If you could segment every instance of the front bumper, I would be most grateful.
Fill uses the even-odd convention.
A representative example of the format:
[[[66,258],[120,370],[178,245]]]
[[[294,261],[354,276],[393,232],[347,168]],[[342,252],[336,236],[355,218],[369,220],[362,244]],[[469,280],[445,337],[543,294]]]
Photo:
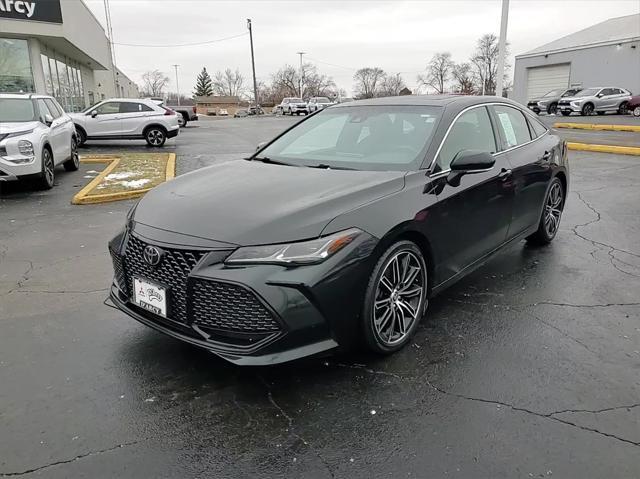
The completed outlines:
[[[144,324],[173,337],[203,348],[231,362],[241,365],[266,365],[285,362],[349,346],[358,338],[358,320],[367,282],[372,266],[370,256],[378,240],[365,234],[324,263],[294,268],[275,265],[226,267],[223,260],[234,250],[200,245],[185,249],[162,242],[162,233],[148,228],[139,234],[137,224],[135,232],[114,238],[109,247],[116,272],[109,299],[112,305]],[[169,287],[169,308],[168,319],[141,309],[130,300],[134,274]],[[141,264],[137,257],[142,245],[153,245],[162,249],[168,255],[156,270]],[[187,257],[193,259],[195,266],[187,266],[183,277],[176,269]]]
[[[557,106],[558,111],[567,112],[581,112],[581,105],[563,104],[558,104],[558,108]]]

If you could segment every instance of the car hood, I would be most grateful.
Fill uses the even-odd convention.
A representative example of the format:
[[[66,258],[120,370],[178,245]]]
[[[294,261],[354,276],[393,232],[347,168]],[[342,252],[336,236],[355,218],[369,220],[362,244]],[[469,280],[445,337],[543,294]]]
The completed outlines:
[[[334,170],[267,164],[256,161],[238,160],[213,166],[190,173],[156,187],[141,200],[135,211],[134,221],[157,229],[238,245],[252,245],[287,242],[318,237],[329,222],[340,214],[400,190],[404,187],[404,172]]]
[[[10,134],[18,132],[32,130],[42,125],[39,121],[32,121],[28,122],[0,122],[0,135]]]

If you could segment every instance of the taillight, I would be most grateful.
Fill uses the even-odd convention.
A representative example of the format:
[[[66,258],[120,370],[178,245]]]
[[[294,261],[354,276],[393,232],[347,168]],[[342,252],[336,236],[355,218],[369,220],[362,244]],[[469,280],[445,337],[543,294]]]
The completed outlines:
[[[176,114],[176,112],[170,109],[167,109],[166,107],[164,116],[171,116]]]

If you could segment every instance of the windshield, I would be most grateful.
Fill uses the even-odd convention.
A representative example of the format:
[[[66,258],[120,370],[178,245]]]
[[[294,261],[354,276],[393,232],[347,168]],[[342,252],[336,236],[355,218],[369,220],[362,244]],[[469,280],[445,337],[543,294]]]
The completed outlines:
[[[569,89],[571,90],[566,90],[562,95],[562,97],[570,97],[575,95],[581,90],[573,89]]]
[[[102,101],[98,101],[100,102],[95,103],[87,108],[81,111],[81,113],[87,113],[93,109],[101,103],[102,103]]]
[[[554,97],[559,96],[562,94],[563,90],[553,90],[542,96],[545,97]]]
[[[289,99],[289,102],[292,103],[302,103],[303,101],[302,99],[298,98],[293,98]]]
[[[328,98],[324,97],[319,97],[315,100],[319,103],[330,103],[330,100]]]
[[[579,97],[586,96],[593,96],[597,94],[600,90],[601,89],[595,88],[589,88],[580,91],[574,94],[576,95],[573,96],[581,96]]]
[[[391,171],[410,171],[419,169],[441,114],[441,108],[429,106],[361,106],[357,107],[333,107],[309,118],[279,138],[259,153],[258,157],[291,165],[344,169]]]
[[[25,98],[5,98],[0,100],[0,122],[25,122],[37,120],[34,105],[31,99]]]

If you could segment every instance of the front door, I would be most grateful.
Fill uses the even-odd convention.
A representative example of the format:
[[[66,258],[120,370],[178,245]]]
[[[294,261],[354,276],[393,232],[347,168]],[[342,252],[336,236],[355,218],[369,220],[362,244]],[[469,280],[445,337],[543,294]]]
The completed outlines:
[[[442,252],[436,276],[443,282],[457,274],[504,243],[511,219],[513,199],[513,188],[510,179],[510,166],[507,156],[498,152],[498,144],[492,123],[486,106],[479,106],[470,109],[461,115],[452,126],[441,147],[436,159],[436,168],[432,176],[439,177],[434,183],[439,203],[429,211],[429,222],[432,234],[443,239],[438,249]],[[452,186],[446,182],[446,175],[450,164],[457,154],[464,150],[473,150],[494,153],[496,162],[491,170],[462,176],[459,186]]]
[[[120,115],[120,102],[109,101],[99,105],[93,110],[87,114],[87,118],[85,124],[88,137],[100,137],[117,136],[121,134],[122,126]],[[97,114],[93,114],[94,110]]]

